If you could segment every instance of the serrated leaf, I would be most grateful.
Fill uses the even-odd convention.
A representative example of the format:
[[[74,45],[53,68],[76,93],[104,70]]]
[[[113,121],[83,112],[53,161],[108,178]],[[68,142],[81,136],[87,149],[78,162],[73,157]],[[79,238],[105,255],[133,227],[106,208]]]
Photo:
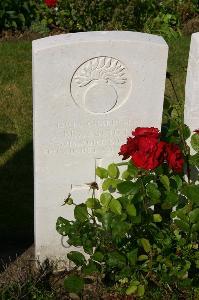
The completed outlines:
[[[146,192],[148,196],[152,201],[153,204],[155,204],[159,202],[159,197],[160,199],[161,194],[157,187],[157,185],[153,183],[148,183],[150,184],[147,184],[146,188]]]
[[[109,177],[108,176],[108,172],[105,168],[99,167],[97,167],[96,170],[96,175],[102,179]]]
[[[179,229],[185,231],[185,232],[189,232],[190,226],[189,228],[189,224],[181,220],[177,219],[174,220],[174,221],[176,225],[177,225]]]
[[[138,173],[138,170],[136,166],[135,166],[130,162],[128,165],[128,166],[127,170],[129,174],[133,177],[136,177]]]
[[[163,185],[167,191],[170,191],[170,182],[168,176],[164,175],[160,175],[160,181]]]
[[[110,193],[106,192],[102,193],[100,197],[100,201],[103,207],[105,207],[107,209],[109,206],[110,202],[113,197]]]
[[[171,192],[167,192],[167,196],[166,197],[165,202],[170,204],[171,206],[171,207],[176,205],[178,201],[178,194],[176,192],[170,191]]]
[[[151,246],[149,240],[144,238],[142,238],[141,237],[140,242],[145,251],[146,253],[147,251],[147,253],[151,251]]]
[[[105,179],[102,185],[103,192],[104,191],[109,190],[110,192],[114,192],[116,190],[118,183],[120,183],[121,180],[119,179],[108,178],[106,179]]]
[[[197,223],[195,222],[199,221],[199,208],[197,208],[193,210],[189,213],[190,221],[192,223]]]
[[[116,164],[113,163],[109,165],[108,168],[108,176],[115,179],[119,177],[120,171],[119,173],[119,169]]]
[[[197,153],[189,157],[189,162],[192,166],[199,167],[199,153]]]
[[[94,209],[92,208],[97,208],[98,204],[98,200],[95,198],[88,198],[85,203],[87,207],[87,208]]]
[[[74,210],[74,213],[75,219],[79,221],[79,222],[83,222],[87,220],[88,218],[88,213],[87,208],[85,204],[79,204],[81,205],[77,205]]]
[[[162,220],[162,218],[160,214],[153,214],[153,221],[156,222],[161,222]]]
[[[182,188],[182,192],[188,199],[192,201],[196,204],[199,204],[199,185],[192,185],[188,184],[190,185],[184,185]]]
[[[69,275],[69,276],[65,278],[64,282],[64,286],[67,291],[67,292],[71,293],[75,293],[77,294],[81,293],[82,289],[83,291],[84,285],[84,280],[78,276],[74,275]]]
[[[70,222],[62,217],[59,217],[57,220],[56,225],[56,229],[58,233],[64,236],[67,236],[70,232],[71,226],[72,226]]]
[[[117,190],[118,188],[119,193],[123,194],[130,193],[135,194],[139,191],[139,187],[138,183],[135,182],[135,183],[131,181],[124,181],[122,182],[117,185]]]
[[[199,152],[199,134],[195,133],[197,134],[193,134],[191,138],[191,145],[193,149],[197,152]]]
[[[132,217],[136,216],[137,212],[136,213],[136,209],[134,205],[135,204],[127,204],[126,208],[127,214],[130,216],[134,216]]]
[[[122,209],[122,207],[119,201],[118,200],[113,198],[114,199],[111,199],[110,203],[109,207],[110,205],[110,209],[113,213],[121,215]]]
[[[76,266],[83,266],[86,262],[85,258],[83,254],[77,251],[72,251],[67,254],[68,259],[74,262]]]

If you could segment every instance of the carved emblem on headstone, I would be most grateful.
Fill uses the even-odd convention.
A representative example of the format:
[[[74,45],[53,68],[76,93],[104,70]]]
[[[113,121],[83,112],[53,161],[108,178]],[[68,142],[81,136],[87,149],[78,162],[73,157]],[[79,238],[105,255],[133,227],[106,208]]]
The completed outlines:
[[[76,104],[86,110],[92,113],[106,113],[119,106],[124,103],[129,93],[131,86],[131,82],[129,74],[127,69],[125,65],[117,59],[111,57],[102,56],[91,59],[85,62],[77,68],[72,78],[71,83],[71,94]]]

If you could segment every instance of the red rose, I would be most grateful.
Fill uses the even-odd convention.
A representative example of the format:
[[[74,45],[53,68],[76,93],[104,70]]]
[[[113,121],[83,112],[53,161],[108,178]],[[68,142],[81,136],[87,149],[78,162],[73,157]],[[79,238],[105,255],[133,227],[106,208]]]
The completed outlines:
[[[161,164],[162,164],[164,160],[165,144],[164,142],[160,142],[156,139],[152,138],[141,138],[138,141],[139,146],[139,150],[134,153],[131,158],[131,159],[135,166],[146,170],[152,170],[156,168]]]
[[[120,149],[119,155],[123,155],[123,160],[129,158],[136,150],[137,146],[135,138],[129,137],[127,139],[127,143],[122,145]]]
[[[184,161],[182,153],[178,145],[174,144],[167,144],[166,149],[166,159],[169,166],[173,171],[178,173],[182,172]]]
[[[199,134],[199,129],[197,129],[193,131],[196,133]]]
[[[44,0],[45,4],[49,7],[52,8],[50,7],[55,7],[57,4],[57,0]]]
[[[119,155],[123,155],[123,159],[126,159],[130,157],[135,166],[142,168],[146,170],[150,170],[154,169],[160,165],[164,161],[165,143],[159,141],[159,130],[153,127],[149,128],[144,128],[138,127],[132,133],[134,136],[134,138],[129,137],[126,144],[122,145],[120,149]]]
[[[132,135],[141,137],[142,136],[150,136],[156,138],[160,137],[159,136],[159,132],[158,128],[150,127],[152,128],[138,127],[134,130],[136,131],[132,131]]]

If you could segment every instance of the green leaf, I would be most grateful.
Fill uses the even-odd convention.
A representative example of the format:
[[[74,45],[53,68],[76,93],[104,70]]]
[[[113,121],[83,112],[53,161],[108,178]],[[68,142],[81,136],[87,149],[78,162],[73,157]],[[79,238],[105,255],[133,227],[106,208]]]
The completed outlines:
[[[192,223],[197,223],[195,222],[199,221],[199,208],[197,208],[193,210],[189,213],[190,221]]]
[[[127,253],[127,258],[131,266],[135,266],[137,259],[138,248],[135,249]]]
[[[97,251],[93,254],[92,259],[98,262],[102,262],[104,258],[104,254],[101,252]]]
[[[99,167],[97,167],[96,170],[96,175],[102,179],[109,177],[108,176],[108,172],[105,168]]]
[[[71,226],[72,226],[70,222],[62,217],[58,217],[56,224],[56,228],[57,232],[63,236],[67,236],[70,232]]]
[[[162,218],[160,214],[153,214],[153,221],[156,222],[161,222],[162,220]]]
[[[64,282],[64,286],[67,291],[67,292],[71,293],[75,293],[77,294],[81,293],[82,289],[83,291],[84,285],[84,280],[78,276],[74,275],[69,275],[69,276],[65,278]]]
[[[122,179],[127,180],[131,178],[129,173],[126,169],[122,174]]]
[[[118,188],[119,193],[124,194],[128,193],[132,192],[130,193],[135,194],[139,191],[139,187],[138,183],[130,181],[124,181],[122,182],[117,185],[117,190]]]
[[[145,252],[147,252],[147,253],[151,251],[151,246],[149,240],[144,238],[142,238],[139,240],[143,248],[144,248]]]
[[[121,254],[117,251],[113,251],[113,252],[108,253],[108,257],[107,264],[111,267],[117,267],[121,268],[125,266],[126,266],[126,260],[125,256]]]
[[[174,175],[171,177],[172,181],[173,179],[176,184],[178,190],[179,189],[182,187],[182,180],[180,176],[178,175]]]
[[[129,162],[127,170],[129,174],[133,177],[136,177],[138,173],[138,171],[137,167],[136,167],[130,162]]]
[[[168,176],[164,175],[160,175],[160,181],[163,185],[167,191],[170,191],[170,182]]]
[[[104,191],[109,190],[110,192],[114,192],[116,190],[118,183],[122,182],[121,181],[120,179],[116,179],[109,178],[105,179],[102,185],[103,192]]]
[[[134,205],[135,204],[127,204],[126,208],[127,214],[130,216],[134,216],[132,217],[136,216],[136,209]]]
[[[145,289],[144,285],[139,285],[137,291],[137,296],[141,297],[144,296],[145,290]]]
[[[113,198],[112,200],[111,198],[110,204],[110,208],[113,213],[121,215],[122,209],[122,207],[119,201],[118,200]]]
[[[87,207],[88,208],[93,209],[98,207],[98,200],[95,198],[88,198],[85,203]]]
[[[138,261],[143,261],[148,260],[148,256],[146,255],[141,255],[138,257]]]
[[[160,199],[161,194],[157,187],[157,185],[153,183],[148,183],[150,184],[147,184],[146,188],[146,192],[149,198],[151,198],[153,204],[155,204],[159,202],[159,197]]]
[[[126,293],[128,295],[134,294],[137,290],[137,286],[132,284],[127,288]]]
[[[191,229],[192,232],[199,232],[199,222],[198,222],[194,224],[193,225]]]
[[[81,253],[77,251],[72,251],[67,254],[68,259],[74,262],[76,266],[81,266],[85,265],[86,261],[84,255]]]
[[[115,179],[119,177],[119,172],[120,174],[119,169],[116,164],[113,163],[109,165],[108,168],[108,173],[109,177],[110,177]]]
[[[199,185],[195,185],[187,184],[182,186],[182,192],[188,199],[197,204],[199,204]]]
[[[181,220],[177,219],[174,220],[174,221],[176,225],[177,225],[179,229],[185,231],[185,232],[189,232],[190,226],[189,228],[189,224]]]
[[[193,149],[197,152],[199,152],[199,134],[195,133],[197,134],[193,134],[191,138],[191,145]]]
[[[89,265],[87,265],[82,268],[82,273],[83,271],[84,275],[90,275],[99,271],[97,267],[97,264],[92,261],[91,261],[87,264]]]
[[[167,195],[165,201],[167,203],[172,207],[176,205],[178,202],[178,196],[177,192],[169,191],[171,192],[167,192]]]
[[[189,162],[192,166],[199,167],[199,153],[197,153],[189,157]]]
[[[74,210],[74,215],[77,221],[78,220],[79,222],[83,222],[87,220],[88,218],[88,213],[87,208],[85,204],[79,204],[81,205],[77,205]]]
[[[183,125],[183,137],[185,140],[189,138],[191,134],[191,132],[188,126],[184,124]]]
[[[113,197],[110,193],[106,192],[104,193],[102,193],[100,197],[100,201],[103,207],[105,207],[107,209],[109,206],[110,202]]]

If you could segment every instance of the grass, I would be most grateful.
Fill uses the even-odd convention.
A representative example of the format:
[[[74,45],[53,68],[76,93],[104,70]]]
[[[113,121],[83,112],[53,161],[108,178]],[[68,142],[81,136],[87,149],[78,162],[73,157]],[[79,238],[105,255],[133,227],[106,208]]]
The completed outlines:
[[[5,41],[0,43],[0,141],[0,199],[1,203],[0,216],[0,243],[1,245],[0,256],[8,255],[10,246],[10,253],[13,254],[13,251],[20,252],[20,249],[25,248],[33,242],[33,161],[32,138],[32,97],[31,74],[31,41]],[[168,70],[173,76],[173,81],[182,104],[184,101],[184,88],[189,47],[190,41],[190,37],[180,37],[180,38],[169,42],[170,49],[169,53]],[[165,94],[172,99],[169,101],[176,101],[169,81],[167,81]]]
[[[0,216],[0,240],[2,256],[12,254],[12,248],[14,247],[16,252],[20,252],[20,248],[27,247],[33,240],[33,168],[32,141],[32,107],[31,68],[31,42],[13,42],[1,42],[0,47],[0,140],[0,199],[1,203]]]

